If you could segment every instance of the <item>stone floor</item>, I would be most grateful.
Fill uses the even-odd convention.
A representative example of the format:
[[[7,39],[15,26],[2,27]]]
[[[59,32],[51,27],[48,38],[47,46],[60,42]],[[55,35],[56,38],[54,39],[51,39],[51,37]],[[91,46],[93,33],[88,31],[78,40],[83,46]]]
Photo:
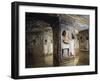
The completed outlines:
[[[79,60],[77,64],[78,65],[89,65],[89,52],[87,51],[80,51],[79,54]]]
[[[36,67],[53,67],[53,54],[51,54],[44,56],[40,57],[39,56],[37,61],[36,59],[32,66],[31,68]],[[42,60],[40,59],[43,58]]]
[[[71,57],[73,56],[66,58],[64,58],[60,64],[60,66],[72,66],[85,65],[89,65],[89,52],[85,51],[79,51],[77,55],[75,56],[77,57]],[[53,55],[49,55],[45,56],[45,62],[47,66],[53,66]]]
[[[79,51],[77,55],[75,56],[77,57],[69,57],[63,60],[63,63],[62,61],[61,66],[72,66],[85,65],[89,65],[89,52],[85,51]]]
[[[60,64],[60,66],[76,66],[85,65],[89,65],[89,52],[85,51],[79,51],[76,55],[76,57],[71,57],[73,56],[64,58]],[[44,62],[40,62],[36,63],[38,62],[32,63],[35,64],[31,67],[52,67],[53,65],[53,54],[48,55],[44,56],[45,60],[44,58]],[[38,61],[38,60],[37,59],[37,61]]]

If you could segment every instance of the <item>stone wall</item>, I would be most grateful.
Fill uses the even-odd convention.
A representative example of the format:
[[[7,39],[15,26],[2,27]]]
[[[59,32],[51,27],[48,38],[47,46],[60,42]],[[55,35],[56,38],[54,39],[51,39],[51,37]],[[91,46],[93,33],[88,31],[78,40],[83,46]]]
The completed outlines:
[[[58,17],[46,14],[36,13],[26,13],[26,34],[25,32],[26,36],[26,66],[27,68],[36,67],[41,67],[46,66],[45,63],[45,55],[52,54],[53,54],[53,64],[54,66],[58,66],[59,64],[59,56],[58,52],[59,44],[58,45],[59,40],[58,39],[59,33],[58,29],[59,31],[59,22]]]
[[[82,30],[84,31],[80,31],[79,34],[79,46],[80,44],[79,48],[80,46],[80,50],[85,51],[89,51],[89,30]]]
[[[60,16],[60,20],[61,34],[61,50],[64,49],[63,46],[63,40],[62,42],[63,38],[62,33],[65,29],[69,42],[68,46],[67,46],[64,48],[69,48],[70,51],[70,42],[72,39],[72,33],[74,35],[75,39],[74,38],[75,43],[74,47],[75,45],[75,49],[78,49],[79,47],[79,43],[76,32],[75,33],[76,27],[74,27],[78,24],[76,24],[74,19],[68,16],[67,15],[67,20],[65,16],[65,19],[63,15]],[[66,57],[68,52],[66,51],[65,55],[64,56]],[[77,29],[77,31],[78,31],[78,30]],[[62,56],[62,53],[61,54]]]

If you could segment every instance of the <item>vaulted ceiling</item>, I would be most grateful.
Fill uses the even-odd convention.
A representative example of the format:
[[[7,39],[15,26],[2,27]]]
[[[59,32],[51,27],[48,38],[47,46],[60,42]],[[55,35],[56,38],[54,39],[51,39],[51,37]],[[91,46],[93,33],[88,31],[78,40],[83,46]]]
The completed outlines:
[[[80,31],[83,30],[89,29],[89,15],[80,15],[68,14],[64,14],[59,16],[63,17],[69,24],[70,22],[73,23],[74,27],[78,30]]]

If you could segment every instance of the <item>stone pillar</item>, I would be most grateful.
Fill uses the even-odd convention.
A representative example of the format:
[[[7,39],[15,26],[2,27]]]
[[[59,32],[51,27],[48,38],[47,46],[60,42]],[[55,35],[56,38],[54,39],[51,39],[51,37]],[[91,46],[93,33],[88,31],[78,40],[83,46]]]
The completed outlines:
[[[55,21],[52,26],[53,28],[53,65],[55,66],[59,66],[60,64],[60,55],[59,51],[60,45],[59,40],[60,42],[59,38],[60,40],[60,31],[59,22],[59,18],[57,17],[55,17]]]

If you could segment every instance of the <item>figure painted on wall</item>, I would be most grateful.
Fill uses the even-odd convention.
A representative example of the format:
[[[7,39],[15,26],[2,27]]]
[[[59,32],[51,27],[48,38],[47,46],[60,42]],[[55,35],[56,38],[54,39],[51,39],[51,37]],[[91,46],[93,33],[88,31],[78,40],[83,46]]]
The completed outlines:
[[[69,37],[66,32],[65,29],[62,33],[62,57],[68,57],[69,55],[69,49],[70,45],[69,41]]]
[[[62,33],[63,39],[63,43],[68,44],[69,44],[69,39],[68,34],[67,36],[65,29]]]
[[[75,37],[72,32],[71,36],[70,45],[70,56],[76,57],[75,56]]]

